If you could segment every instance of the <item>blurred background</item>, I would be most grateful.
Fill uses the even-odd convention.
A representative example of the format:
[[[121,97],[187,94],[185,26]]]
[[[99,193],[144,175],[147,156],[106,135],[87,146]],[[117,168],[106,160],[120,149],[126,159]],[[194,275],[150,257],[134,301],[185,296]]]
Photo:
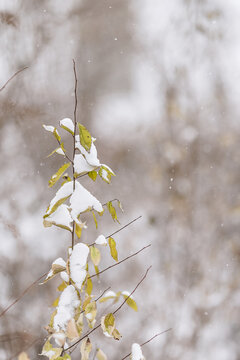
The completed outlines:
[[[117,328],[124,336],[119,343],[103,337],[100,330],[94,336],[94,340],[112,360],[118,360],[128,353],[133,342],[142,343],[158,332],[171,327],[171,331],[154,340],[143,348],[146,358],[154,360],[203,360],[240,360],[240,316],[239,312],[240,294],[239,282],[240,256],[239,232],[240,228],[240,122],[239,118],[240,108],[240,50],[239,46],[240,24],[240,5],[238,0],[178,0],[167,2],[155,0],[44,0],[40,1],[20,0],[0,0],[0,87],[19,69],[29,66],[0,92],[0,157],[1,177],[0,226],[1,230],[0,255],[1,311],[18,296],[30,284],[49,269],[53,260],[60,256],[66,258],[66,248],[71,242],[69,232],[53,227],[45,229],[42,224],[42,217],[56,189],[48,189],[47,181],[63,162],[60,156],[46,157],[56,146],[54,138],[42,129],[42,124],[57,126],[62,118],[73,117],[74,95],[74,79],[72,67],[72,57],[76,61],[79,85],[78,90],[78,120],[86,126],[95,137],[100,161],[109,165],[118,174],[109,186],[99,179],[94,183],[86,177],[81,181],[102,203],[117,197],[121,200],[125,211],[119,218],[122,226],[141,214],[142,218],[115,236],[120,259],[150,243],[151,248],[103,275],[99,280],[97,295],[110,285],[113,290],[132,290],[143,275],[148,265],[154,265],[147,278],[134,295],[139,307],[138,314],[126,306],[117,315]],[[35,286],[8,312],[0,318],[0,359],[15,359],[19,351],[26,350],[31,359],[39,359],[53,300],[60,280],[56,279],[44,286]],[[105,213],[96,232],[92,218],[87,218],[89,227],[84,240],[91,242],[101,233],[107,236],[119,228]],[[107,255],[102,268],[112,263],[111,256]],[[73,358],[79,359],[79,348],[73,354]]]

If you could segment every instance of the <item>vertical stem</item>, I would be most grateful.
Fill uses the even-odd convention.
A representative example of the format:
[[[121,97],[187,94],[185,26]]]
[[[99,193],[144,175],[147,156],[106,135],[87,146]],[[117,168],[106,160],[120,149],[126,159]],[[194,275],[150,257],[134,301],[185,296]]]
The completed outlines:
[[[77,81],[76,66],[74,58],[73,61],[73,68],[75,80],[75,87],[74,92],[75,96],[74,115],[74,126],[73,145],[73,160],[72,164],[73,182],[73,192],[75,189],[75,182],[76,180],[74,176],[75,171],[74,167],[75,149],[75,140],[77,124]],[[72,240],[72,250],[74,246],[74,239],[75,225],[75,221],[73,221]]]

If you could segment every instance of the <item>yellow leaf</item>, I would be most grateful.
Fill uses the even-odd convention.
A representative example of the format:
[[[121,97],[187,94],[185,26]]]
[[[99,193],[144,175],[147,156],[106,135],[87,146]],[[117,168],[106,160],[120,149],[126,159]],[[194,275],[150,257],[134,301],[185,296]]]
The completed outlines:
[[[81,360],[89,360],[89,356],[92,349],[92,345],[89,338],[86,338],[82,341],[80,349],[81,356]]]
[[[101,258],[101,254],[99,249],[94,246],[91,246],[90,249],[90,253],[91,259],[94,265],[97,266],[99,265]]]
[[[98,360],[107,360],[107,356],[105,354],[102,350],[98,348],[97,351],[96,355],[97,359]]]
[[[82,232],[82,227],[78,224],[76,222],[75,226],[75,230],[76,234],[80,240]]]
[[[115,240],[111,237],[109,237],[108,241],[110,249],[111,255],[115,261],[118,261],[118,255],[116,247],[116,243]]]
[[[93,212],[95,211],[91,211],[91,212],[93,216],[96,228],[97,230],[98,226],[98,225],[95,213]]]
[[[30,360],[26,352],[21,352],[18,357],[18,360]]]
[[[122,336],[116,328],[115,328],[112,333],[114,339],[116,340],[120,340]]]
[[[76,322],[76,324],[79,336],[80,336],[83,330],[84,324],[83,317],[83,313],[81,313]]]
[[[92,143],[92,139],[90,134],[88,130],[82,125],[79,122],[78,124],[80,140],[81,145],[85,148],[86,151],[90,152],[91,147]]]
[[[64,281],[58,286],[57,290],[61,292],[67,287],[67,285]]]
[[[88,295],[91,295],[93,287],[92,281],[90,277],[88,275],[87,282],[86,291]]]
[[[55,174],[53,175],[49,181],[49,187],[52,187],[61,177],[70,165],[70,161],[69,163],[67,163],[61,166]]]
[[[64,203],[71,195],[70,193],[70,195],[59,200],[55,203],[51,209],[51,211],[47,214],[46,214],[42,217],[45,219],[50,215],[56,211],[58,207]]]
[[[94,265],[95,272],[99,277],[98,273],[99,275],[99,270],[98,266],[96,266]]]
[[[112,170],[107,166],[105,165],[101,165],[100,169],[99,170],[99,175],[103,180],[109,184],[111,182],[111,178],[112,176],[116,176]]]
[[[85,309],[85,316],[87,320],[88,324],[90,328],[94,328],[93,327],[96,321],[95,319],[97,314],[97,310],[96,303],[95,301],[88,303]]]
[[[59,302],[59,297],[57,297],[54,301],[51,306],[53,307],[57,307]]]
[[[126,304],[127,302],[127,305],[133,309],[133,310],[138,311],[138,308],[136,303],[135,300],[132,300],[134,299],[125,294],[123,292],[122,295],[124,298],[125,299],[127,299]]]
[[[97,171],[93,170],[93,171],[88,172],[88,176],[94,181],[96,180],[97,176]]]
[[[67,336],[71,341],[74,340],[79,337],[79,335],[76,324],[74,319],[72,319],[68,322],[67,327]]]
[[[110,213],[113,220],[119,222],[117,218],[116,210],[114,206],[113,206],[111,201],[110,201],[108,202],[107,203],[107,207],[109,211],[109,213]]]

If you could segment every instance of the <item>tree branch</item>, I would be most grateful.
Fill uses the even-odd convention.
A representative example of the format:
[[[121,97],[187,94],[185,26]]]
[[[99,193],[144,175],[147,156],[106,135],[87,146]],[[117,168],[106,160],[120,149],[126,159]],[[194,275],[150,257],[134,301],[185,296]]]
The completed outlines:
[[[75,96],[74,115],[74,125],[73,144],[73,157],[72,164],[73,182],[73,192],[75,189],[75,182],[76,180],[74,175],[75,171],[74,165],[75,153],[76,149],[75,144],[75,140],[77,124],[77,77],[75,60],[73,58],[73,68],[75,81],[75,85],[74,92]],[[74,241],[75,225],[75,221],[73,221],[72,238],[72,250],[74,246]]]
[[[151,244],[150,244],[146,246],[134,253],[135,254],[130,255],[122,260],[117,262],[117,263],[114,264],[109,266],[106,268],[100,271],[96,274],[91,275],[89,278],[92,278],[99,275],[108,270],[114,267],[131,258],[135,256],[147,248],[151,246]]]
[[[4,85],[0,88],[0,92],[7,86],[9,82],[21,72],[28,68],[29,67],[25,67],[19,70],[10,77]]]
[[[113,313],[114,314],[119,311],[126,302],[131,295],[135,292],[142,282],[143,282],[147,275],[149,270],[150,270],[151,266],[146,270],[146,271],[144,275],[138,283],[130,294],[122,303]],[[85,338],[87,337],[93,332],[98,329],[101,325],[101,323],[88,332],[73,344],[64,350],[64,352],[65,352],[74,347],[79,343]]]
[[[141,344],[140,345],[141,347],[150,342],[155,338],[173,329],[171,328],[168,329],[163,331],[153,336],[153,337]],[[121,359],[121,360],[125,360],[127,358],[132,354],[130,353],[128,354]]]
[[[36,280],[25,289],[15,300],[0,313],[0,318],[13,306],[27,293],[30,289],[44,277],[47,276],[48,272],[42,275]]]
[[[142,217],[142,215],[140,215],[140,216],[134,219],[125,225],[123,226],[119,229],[106,237],[106,239],[110,238],[111,237],[119,232],[133,223]],[[93,243],[92,243],[88,246],[92,246],[96,245],[95,242]]]

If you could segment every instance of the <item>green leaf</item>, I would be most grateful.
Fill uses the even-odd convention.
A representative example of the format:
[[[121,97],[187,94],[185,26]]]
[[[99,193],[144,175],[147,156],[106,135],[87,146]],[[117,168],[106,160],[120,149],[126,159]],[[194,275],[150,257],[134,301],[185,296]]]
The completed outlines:
[[[116,176],[114,172],[107,166],[105,165],[101,165],[100,169],[99,170],[99,175],[105,182],[109,184],[111,182],[111,178],[112,176]]]
[[[82,124],[78,123],[79,132],[80,140],[81,145],[85,148],[86,151],[90,152],[91,147],[92,143],[92,139],[90,134],[89,132]]]
[[[99,270],[98,266],[95,266],[94,264],[95,274],[96,272],[97,276],[99,276],[98,273],[99,275]]]
[[[106,315],[104,319],[104,324],[106,328],[113,327],[114,327],[115,323],[115,319],[113,314],[111,313],[110,313]]]
[[[107,203],[107,207],[111,216],[113,220],[119,222],[117,218],[116,210],[114,206],[113,206],[111,201],[110,201],[108,202]]]
[[[64,281],[58,286],[57,290],[61,292],[67,287],[67,285]]]
[[[61,147],[59,147],[57,148],[50,153],[47,157],[49,157],[53,155],[55,153],[60,154],[58,155],[63,155],[64,156],[65,155],[64,152]]]
[[[59,295],[54,301],[51,306],[52,307],[57,307],[59,302]]]
[[[61,166],[55,174],[53,175],[49,181],[49,187],[52,187],[61,177],[70,165],[72,163],[68,162],[70,163],[67,163]]]
[[[59,200],[54,204],[50,212],[49,213],[44,215],[43,218],[46,218],[57,210],[57,208],[65,202],[71,195],[70,193],[70,195]]]
[[[97,247],[93,246],[91,246],[90,249],[90,253],[91,259],[94,265],[97,266],[99,265],[101,259],[101,255],[100,251]]]
[[[93,170],[93,171],[88,172],[88,176],[94,181],[96,180],[97,176],[97,171]]]
[[[53,132],[53,134],[59,143],[61,140],[61,138],[56,128],[55,128]]]
[[[98,225],[95,213],[93,212],[95,211],[91,211],[93,216],[96,228],[97,230],[98,226]]]
[[[86,284],[87,284],[86,287],[86,293],[90,296],[92,292],[93,286],[91,278],[88,276]]]
[[[120,200],[116,201],[118,202],[118,206],[122,212],[123,214],[124,211],[121,203]]]
[[[127,299],[126,304],[127,302],[127,305],[133,309],[133,310],[138,311],[138,308],[136,303],[135,300],[134,301],[132,297],[127,297],[129,296],[123,293],[121,295],[125,298],[123,299]]]
[[[53,348],[53,347],[49,340],[47,340],[44,345],[42,351],[41,355],[43,355],[49,358],[49,360],[55,360],[60,356],[62,352],[62,348]]]
[[[43,125],[44,129],[52,133],[59,143],[61,140],[61,138],[57,130],[54,126],[48,125]]]
[[[112,256],[115,261],[118,261],[118,252],[117,254],[116,244],[115,240],[111,237],[109,237],[108,241],[110,249],[111,256]]]

